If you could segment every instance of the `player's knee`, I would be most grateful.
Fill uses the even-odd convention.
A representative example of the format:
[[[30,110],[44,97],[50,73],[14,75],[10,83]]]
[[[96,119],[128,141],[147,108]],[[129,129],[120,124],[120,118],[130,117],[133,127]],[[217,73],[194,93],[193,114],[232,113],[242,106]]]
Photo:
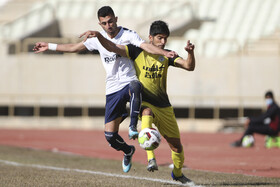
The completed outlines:
[[[170,138],[166,136],[163,137],[167,140],[167,141],[172,151],[176,152],[177,153],[181,153],[183,151],[183,147],[181,143],[180,138]]]
[[[140,81],[136,80],[134,80],[130,82],[129,87],[131,93],[141,93],[142,89],[142,83],[141,85]]]
[[[153,113],[151,108],[144,108],[142,111],[142,116],[149,115],[149,116],[153,116]]]
[[[106,132],[105,130],[105,137],[110,146],[116,150],[119,151],[124,143],[123,139],[118,135],[118,132]]]
[[[181,153],[183,149],[182,150],[182,146],[177,146],[179,147],[174,147],[170,148],[173,149],[171,150],[177,153]]]
[[[181,153],[183,150],[182,144],[170,144],[170,147],[172,151],[177,153]]]

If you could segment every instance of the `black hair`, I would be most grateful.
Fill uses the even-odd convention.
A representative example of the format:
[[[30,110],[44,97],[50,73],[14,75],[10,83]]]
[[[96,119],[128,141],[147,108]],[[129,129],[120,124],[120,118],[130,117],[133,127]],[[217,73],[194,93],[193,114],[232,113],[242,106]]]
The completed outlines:
[[[265,97],[269,97],[273,99],[274,98],[273,93],[272,91],[268,91],[265,93]]]
[[[170,35],[170,33],[167,23],[163,21],[159,20],[157,21],[155,21],[151,24],[149,34],[152,36],[156,36],[158,34],[164,34],[168,36]]]
[[[115,16],[113,9],[109,6],[104,6],[100,8],[97,13],[98,18],[101,17],[105,17],[110,15]]]

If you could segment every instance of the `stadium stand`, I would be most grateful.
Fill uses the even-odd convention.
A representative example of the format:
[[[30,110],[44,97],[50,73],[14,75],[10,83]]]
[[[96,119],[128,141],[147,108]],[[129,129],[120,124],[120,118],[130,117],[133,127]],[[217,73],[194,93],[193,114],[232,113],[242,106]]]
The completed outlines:
[[[196,1],[198,8],[196,13],[197,19],[201,21],[201,26],[197,29],[193,29],[185,31],[184,37],[192,40],[200,46],[204,47],[198,50],[198,54],[210,57],[217,56],[224,56],[241,51],[245,45],[249,42],[251,43],[274,34],[275,30],[279,27],[279,12],[280,2],[276,0],[269,0],[265,1],[257,0],[254,1],[250,0],[243,0],[229,1],[217,0],[213,1],[209,0],[205,0],[201,1]]]
[[[55,116],[79,116],[102,115],[104,103],[105,74],[98,55],[78,55],[74,54],[54,55],[33,55],[31,49],[35,42],[40,40],[59,43],[66,43],[79,41],[77,36],[86,30],[95,29],[100,30],[96,16],[97,10],[104,5],[111,5],[119,19],[119,24],[137,31],[143,38],[147,39],[148,29],[151,22],[160,19],[168,22],[171,30],[171,36],[166,47],[176,51],[182,56],[187,57],[183,47],[188,39],[196,44],[197,68],[194,73],[185,73],[181,71],[170,69],[168,88],[171,100],[179,117],[190,118],[213,118],[240,117],[260,113],[263,106],[262,99],[264,89],[274,89],[276,95],[280,95],[279,71],[280,47],[280,0],[227,0],[152,0],[39,0],[9,0],[0,6],[0,63],[2,67],[0,73],[5,79],[0,80],[0,115],[15,116],[19,115],[36,116],[46,115]],[[178,83],[178,77],[185,81],[185,87]]]

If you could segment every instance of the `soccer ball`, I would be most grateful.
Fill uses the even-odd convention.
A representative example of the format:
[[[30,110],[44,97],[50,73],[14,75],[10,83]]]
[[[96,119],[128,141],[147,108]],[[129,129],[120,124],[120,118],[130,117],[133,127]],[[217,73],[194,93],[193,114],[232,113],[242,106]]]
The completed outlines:
[[[247,135],[243,137],[242,142],[242,147],[252,147],[254,144],[254,137],[251,135]]]
[[[161,137],[159,132],[156,129],[152,128],[146,128],[142,130],[141,130],[138,136],[138,141],[140,145],[140,147],[146,150],[152,150],[156,149],[159,145],[161,141]]]

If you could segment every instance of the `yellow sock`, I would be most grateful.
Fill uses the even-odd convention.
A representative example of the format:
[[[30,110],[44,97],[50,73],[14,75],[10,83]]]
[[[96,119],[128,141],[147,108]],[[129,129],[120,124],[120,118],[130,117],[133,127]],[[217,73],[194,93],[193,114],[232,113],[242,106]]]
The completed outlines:
[[[182,169],[184,162],[184,153],[183,149],[181,153],[177,153],[171,150],[172,154],[173,166],[174,164],[173,172],[176,177],[178,177],[182,176]]]
[[[146,128],[150,128],[152,127],[153,117],[148,115],[146,115],[142,116],[141,130],[142,129]],[[154,152],[152,150],[150,151],[146,151],[147,153],[147,157],[148,161],[151,159],[155,158]]]
[[[151,128],[152,127],[153,117],[149,115],[146,115],[142,116],[141,130],[142,129],[147,128]]]
[[[155,159],[155,155],[153,151],[154,150],[147,150],[146,153],[147,153],[147,157],[148,161],[151,159]]]

